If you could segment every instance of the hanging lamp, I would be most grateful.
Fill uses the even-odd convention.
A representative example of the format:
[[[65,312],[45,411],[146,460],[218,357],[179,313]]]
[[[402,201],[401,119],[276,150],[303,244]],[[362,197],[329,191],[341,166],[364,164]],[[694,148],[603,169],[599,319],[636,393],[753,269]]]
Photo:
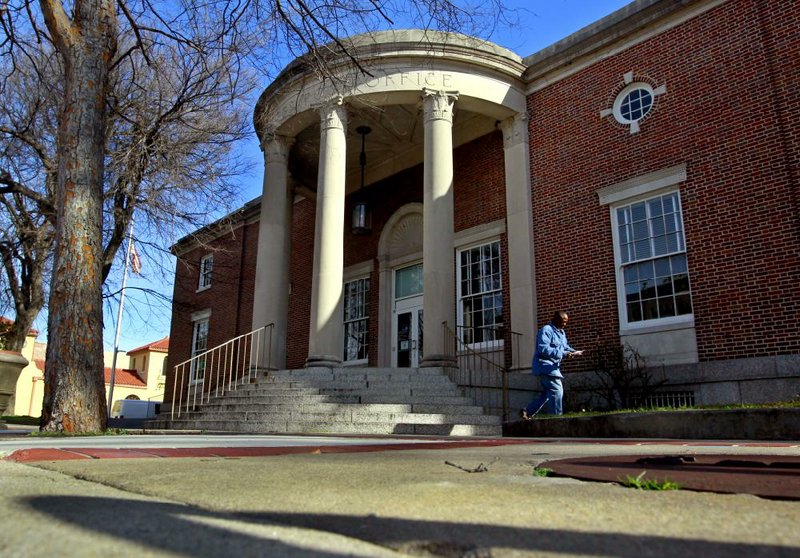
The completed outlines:
[[[365,142],[366,136],[371,132],[371,128],[367,126],[360,126],[355,129],[362,137],[360,157],[359,159],[361,172],[360,187],[352,213],[351,230],[354,235],[365,235],[371,233],[371,212],[364,193],[365,170],[366,164]]]

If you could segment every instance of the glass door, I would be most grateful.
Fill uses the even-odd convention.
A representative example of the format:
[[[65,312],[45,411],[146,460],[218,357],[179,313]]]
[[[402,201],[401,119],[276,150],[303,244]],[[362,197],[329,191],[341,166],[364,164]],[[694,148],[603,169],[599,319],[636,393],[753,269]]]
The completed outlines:
[[[398,367],[418,367],[423,353],[423,327],[422,264],[420,263],[394,270],[394,306],[392,330],[392,365]]]
[[[395,356],[395,367],[418,367],[423,354],[423,319],[422,296],[399,301],[396,306],[393,343],[393,352]]]

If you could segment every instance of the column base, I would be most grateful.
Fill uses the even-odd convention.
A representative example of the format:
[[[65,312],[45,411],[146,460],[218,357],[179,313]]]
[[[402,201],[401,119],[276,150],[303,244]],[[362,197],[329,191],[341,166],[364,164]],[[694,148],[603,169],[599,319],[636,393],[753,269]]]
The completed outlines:
[[[457,368],[457,363],[456,358],[450,355],[438,355],[434,354],[423,357],[423,359],[419,366],[421,368],[441,367],[442,368]]]
[[[306,359],[305,368],[321,367],[334,368],[342,368],[342,360],[337,357],[329,355],[311,355]]]

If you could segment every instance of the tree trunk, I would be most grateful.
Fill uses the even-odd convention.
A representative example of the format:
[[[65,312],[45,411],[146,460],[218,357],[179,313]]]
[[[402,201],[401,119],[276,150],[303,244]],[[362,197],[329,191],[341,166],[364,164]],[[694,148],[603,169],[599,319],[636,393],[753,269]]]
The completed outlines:
[[[44,400],[41,429],[50,431],[85,432],[104,430],[107,423],[103,366],[102,269],[102,198],[104,157],[105,105],[109,81],[109,67],[116,49],[117,26],[114,2],[109,0],[75,0],[72,21],[67,15],[61,3],[55,0],[40,0],[45,19],[65,66],[65,103],[59,122],[57,143],[58,149],[56,240],[49,304],[48,337]]]

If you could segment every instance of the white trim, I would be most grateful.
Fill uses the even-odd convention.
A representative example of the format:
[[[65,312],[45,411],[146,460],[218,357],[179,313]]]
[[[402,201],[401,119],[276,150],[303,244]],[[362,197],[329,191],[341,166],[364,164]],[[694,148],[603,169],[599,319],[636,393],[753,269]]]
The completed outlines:
[[[343,270],[343,283],[348,282],[362,278],[369,278],[374,268],[373,260],[367,260],[367,261],[349,266]]]
[[[209,253],[201,257],[199,264],[198,286],[196,292],[200,292],[209,289],[212,284],[212,278],[214,262],[214,253]],[[206,262],[211,261],[211,268],[207,273],[204,271]],[[204,284],[204,279],[207,275],[208,282]]]
[[[393,298],[392,305],[391,342],[391,367],[398,367],[398,342],[397,317],[399,313],[411,313],[411,321],[410,342],[416,343],[416,347],[410,347],[410,368],[418,367],[422,357],[419,347],[419,312],[424,310],[423,297],[423,293],[420,293],[399,299]],[[424,331],[423,333],[423,344],[424,342]]]
[[[506,232],[506,223],[505,219],[499,219],[492,222],[479,225],[455,233],[454,238],[454,249],[461,250],[471,247],[469,245],[481,244],[493,240],[498,240],[501,235]]]
[[[646,199],[674,192],[678,197],[681,219],[683,223],[683,208],[679,189],[673,188],[664,191],[648,192],[646,196],[640,192],[634,197],[609,205],[612,233],[617,300],[620,335],[630,335],[680,329],[689,329],[694,327],[694,313],[639,321],[630,323],[627,317],[627,307],[622,267],[638,263],[634,262],[622,263],[619,236],[619,225],[616,214],[619,207],[638,202],[642,198]],[[685,239],[685,224],[681,231],[684,249],[678,254],[687,254],[688,250]],[[691,298],[692,293],[690,280],[689,294]]]
[[[658,190],[673,186],[687,180],[687,167],[686,162],[675,166],[663,169],[605,187],[597,191],[600,205],[616,204],[623,201],[627,203],[633,202],[638,197],[653,194]]]
[[[194,312],[190,315],[190,321],[194,322],[210,318],[212,311],[210,308],[205,309]]]
[[[617,122],[624,125],[630,125],[641,120],[649,114],[655,108],[656,96],[654,92],[654,88],[648,83],[644,82],[635,82],[629,84],[618,93],[613,103],[612,110],[612,114]],[[631,120],[626,118],[622,115],[621,107],[624,100],[632,91],[640,89],[646,91],[651,97],[651,103],[647,110],[639,118]]]
[[[553,55],[553,61],[549,63],[547,68],[538,71],[536,76],[529,76],[530,66],[523,77],[528,82],[524,92],[528,96],[590,67],[603,60],[610,58],[635,46],[658,36],[689,21],[694,18],[727,2],[729,0],[707,0],[694,6],[683,8],[654,23],[641,26],[634,32],[619,40],[597,48],[591,46],[580,49],[577,54]],[[530,56],[522,60],[527,64],[531,64]],[[549,46],[546,50],[554,48]],[[576,34],[583,32],[579,30]]]
[[[687,315],[678,316],[656,320],[649,320],[623,326],[620,319],[619,335],[632,335],[654,333],[687,329],[693,329],[695,325],[694,314],[685,314]],[[649,323],[657,321],[659,323]]]
[[[207,315],[192,321],[192,332],[190,352],[192,358],[207,351],[208,349],[208,339],[210,331],[210,310]],[[195,352],[197,341],[198,328],[201,324],[205,324],[206,333],[205,338],[206,347],[201,350],[202,351]],[[196,385],[204,382],[206,371],[206,367],[204,362],[203,375],[202,379],[195,376],[195,371],[194,366],[197,361],[193,360],[189,375],[189,383],[192,385]]]
[[[476,241],[464,246],[457,247],[454,254],[455,260],[454,264],[456,269],[456,333],[458,333],[458,328],[463,326],[464,319],[462,302],[463,298],[461,290],[461,273],[460,256],[462,252],[475,248],[497,242],[500,262],[500,284],[499,293],[503,296],[502,261],[503,263],[502,245],[499,233],[489,238],[480,241]],[[504,346],[504,339],[497,339],[495,340],[469,344],[468,347],[474,350],[495,350]],[[508,317],[503,314],[503,327],[508,328]],[[495,224],[501,222],[496,220]]]
[[[343,298],[346,291],[346,284],[358,281],[365,280],[369,282],[369,288],[366,292],[366,297],[364,301],[365,309],[369,307],[369,294],[373,287],[370,275],[372,261],[349,267],[345,276],[350,274],[354,276],[342,281],[342,288]],[[342,366],[351,366],[362,365],[368,363],[368,357],[364,359],[344,360],[345,356],[345,347],[342,345]],[[346,300],[342,300],[342,328],[343,334],[346,330],[346,324],[349,323],[345,320],[346,306]],[[350,321],[352,322],[365,320],[367,324],[367,333],[369,333],[369,325],[370,317],[369,312],[365,312],[365,317]],[[364,270],[368,264],[368,269],[356,276],[355,271]],[[370,339],[369,345],[373,343]]]

